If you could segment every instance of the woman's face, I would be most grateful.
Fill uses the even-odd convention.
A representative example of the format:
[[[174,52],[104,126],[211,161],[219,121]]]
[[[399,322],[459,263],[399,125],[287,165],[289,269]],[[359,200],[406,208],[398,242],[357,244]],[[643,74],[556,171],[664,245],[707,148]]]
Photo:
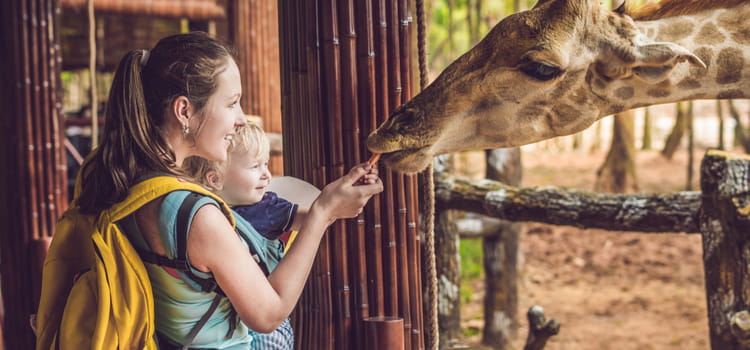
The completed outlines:
[[[238,68],[233,59],[229,59],[224,71],[217,75],[216,80],[217,85],[214,94],[210,96],[202,112],[204,121],[200,127],[200,118],[190,118],[190,130],[200,129],[195,135],[194,154],[212,161],[223,161],[227,159],[227,150],[237,127],[245,124],[246,120],[239,103],[242,91],[240,73]]]

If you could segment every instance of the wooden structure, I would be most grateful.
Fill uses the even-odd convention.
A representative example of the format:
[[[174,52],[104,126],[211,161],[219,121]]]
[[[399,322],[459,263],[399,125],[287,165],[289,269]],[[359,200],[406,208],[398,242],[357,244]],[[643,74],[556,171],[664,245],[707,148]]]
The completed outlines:
[[[0,140],[0,184],[4,199],[0,204],[0,219],[4,223],[0,234],[0,270],[5,315],[3,328],[6,335],[6,349],[33,349],[34,339],[29,323],[29,315],[34,312],[40,287],[38,269],[34,274],[35,247],[43,247],[51,235],[57,218],[67,204],[66,168],[62,138],[60,102],[60,64],[58,20],[59,2],[55,0],[24,0],[5,3],[0,14],[0,33],[3,57],[0,72],[3,84],[0,88],[0,104],[4,109],[1,118],[4,135]]]
[[[288,0],[280,2],[282,99],[285,173],[305,179],[320,186],[344,174],[350,167],[367,159],[369,155],[364,146],[364,138],[396,108],[411,96],[413,91],[411,0],[359,1]],[[364,349],[364,320],[369,317],[399,317],[403,319],[404,349],[420,349],[424,347],[422,331],[422,301],[416,177],[396,174],[380,169],[386,191],[371,201],[357,220],[339,221],[332,226],[322,244],[307,287],[301,299],[294,321],[298,346],[313,349]]]
[[[708,151],[701,166],[701,192],[681,192],[662,194],[610,194],[549,188],[529,188],[519,189],[488,180],[464,180],[445,175],[436,182],[436,194],[438,207],[468,210],[499,218],[522,221],[532,221],[580,227],[624,231],[649,232],[671,232],[702,233],[703,242],[705,281],[711,348],[715,350],[750,350],[750,235],[750,156],[732,154],[720,151]]]
[[[264,0],[227,0],[228,25],[227,34],[229,40],[238,50],[238,65],[241,72],[243,88],[243,94],[241,104],[245,113],[260,116],[263,122],[265,132],[278,134],[282,133],[281,118],[279,44],[278,17],[277,2]],[[283,174],[283,162],[281,157],[271,157],[269,165],[272,174],[277,175]]]

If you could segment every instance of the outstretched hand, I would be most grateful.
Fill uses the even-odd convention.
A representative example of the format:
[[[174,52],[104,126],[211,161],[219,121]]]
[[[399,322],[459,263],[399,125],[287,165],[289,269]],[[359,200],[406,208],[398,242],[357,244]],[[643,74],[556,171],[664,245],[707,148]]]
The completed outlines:
[[[349,218],[357,216],[370,198],[374,195],[383,191],[383,187],[382,182],[379,177],[377,167],[364,163],[354,167],[347,174],[326,186],[313,205],[324,211],[331,221],[341,218]]]

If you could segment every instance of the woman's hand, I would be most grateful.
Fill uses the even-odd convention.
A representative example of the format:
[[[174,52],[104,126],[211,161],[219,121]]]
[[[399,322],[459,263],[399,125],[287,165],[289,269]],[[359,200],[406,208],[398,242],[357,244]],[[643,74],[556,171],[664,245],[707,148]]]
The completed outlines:
[[[330,223],[340,218],[349,218],[357,216],[370,198],[374,195],[383,191],[383,185],[378,175],[378,171],[376,167],[364,163],[356,166],[347,174],[326,186],[311,207],[311,210],[321,210]]]

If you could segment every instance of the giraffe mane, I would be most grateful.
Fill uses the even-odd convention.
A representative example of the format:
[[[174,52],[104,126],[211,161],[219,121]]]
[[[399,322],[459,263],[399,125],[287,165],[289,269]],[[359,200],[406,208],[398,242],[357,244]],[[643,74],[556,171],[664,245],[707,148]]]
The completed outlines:
[[[732,8],[747,1],[745,0],[662,0],[657,2],[649,2],[639,7],[632,5],[632,2],[626,2],[625,7],[625,13],[635,20],[654,20],[662,18],[671,17],[696,13],[705,10],[709,10],[719,8]]]

